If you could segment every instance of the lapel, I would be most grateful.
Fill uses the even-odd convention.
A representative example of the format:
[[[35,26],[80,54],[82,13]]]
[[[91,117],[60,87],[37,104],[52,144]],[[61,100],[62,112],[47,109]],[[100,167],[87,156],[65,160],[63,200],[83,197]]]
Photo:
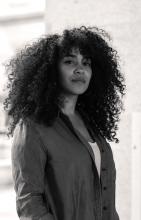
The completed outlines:
[[[95,183],[94,189],[95,193],[94,192],[95,200],[95,207],[97,218],[98,219],[102,219],[102,193],[101,177],[99,180],[99,176],[95,163],[95,157],[92,149],[90,145],[80,133],[77,129],[74,128],[69,118],[64,114],[63,114],[60,110],[59,115],[62,120],[66,125],[66,127],[70,127],[69,128],[73,133],[81,142],[86,148],[88,151],[92,159],[93,163],[93,171]],[[95,140],[98,145],[101,151],[101,144],[100,140],[96,134],[95,134],[87,123],[89,122],[87,121],[88,122],[85,121],[87,127],[94,140]]]
[[[68,117],[60,111],[60,117],[63,121],[69,128],[73,133],[79,141],[81,141],[82,144],[86,147],[90,154],[93,160],[94,162],[95,160],[95,159],[93,151],[90,145],[89,144],[77,129],[75,128],[74,127],[71,122],[69,118],[70,117]]]
[[[95,156],[91,146],[90,145],[77,129],[73,126],[68,116],[67,116],[60,111],[59,113],[60,117],[66,125],[66,126],[70,127],[69,128],[73,133],[80,142],[81,140],[81,143],[85,146],[89,153],[95,165]],[[102,152],[102,148],[100,139],[99,138],[93,131],[89,124],[87,119],[85,118],[84,120],[84,116],[83,114],[83,118],[86,126],[92,137],[96,142],[101,152]]]

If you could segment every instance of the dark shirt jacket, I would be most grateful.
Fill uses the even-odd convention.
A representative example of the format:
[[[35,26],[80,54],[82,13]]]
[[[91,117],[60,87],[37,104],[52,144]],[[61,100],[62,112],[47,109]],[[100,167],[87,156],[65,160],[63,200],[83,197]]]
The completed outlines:
[[[115,207],[116,169],[112,151],[109,143],[97,132],[96,128],[91,129],[90,124],[83,114],[83,118],[90,133],[95,140],[100,149],[101,155],[101,174],[99,178],[95,162],[95,157],[92,148],[76,128],[74,128],[69,118],[60,111],[55,121],[52,126],[47,126],[37,123],[30,119],[20,120],[15,129],[11,152],[12,162],[12,172],[14,184],[14,188],[16,192],[16,207],[18,215],[21,220],[119,220],[119,217]]]

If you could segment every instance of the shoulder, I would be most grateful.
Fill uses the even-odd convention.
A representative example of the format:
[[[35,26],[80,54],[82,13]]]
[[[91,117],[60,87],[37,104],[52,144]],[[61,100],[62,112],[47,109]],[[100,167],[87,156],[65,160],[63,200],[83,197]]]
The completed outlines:
[[[45,125],[47,124],[41,123],[40,123],[36,121],[29,117],[28,118],[22,119],[20,119],[19,123],[17,125],[15,131],[15,135],[13,136],[18,136],[19,138],[25,142],[27,140],[29,141],[30,139],[33,143],[33,141],[40,142],[43,144],[41,145],[47,145],[51,138],[52,139],[56,133],[55,131],[55,127],[54,125],[50,126]]]
[[[22,118],[20,119],[16,126],[15,130],[19,130],[19,129],[23,131],[24,132],[32,132],[30,133],[35,134],[39,133],[37,134],[41,133],[39,131],[44,128],[46,127],[46,128],[48,127],[43,124],[39,123],[31,118],[29,117],[23,119]]]
[[[30,132],[33,133],[37,130],[36,129],[35,123],[32,119],[28,118],[22,119],[22,117],[17,124],[14,132],[14,136],[19,133],[22,133],[22,136],[28,135],[26,134]]]
[[[37,128],[39,127],[38,123],[34,122],[31,118],[26,118],[24,119],[20,119],[16,126],[15,131],[14,129],[13,142],[14,142],[22,144],[24,144],[28,142],[35,142],[35,141],[39,142],[40,140],[40,136],[39,132]]]

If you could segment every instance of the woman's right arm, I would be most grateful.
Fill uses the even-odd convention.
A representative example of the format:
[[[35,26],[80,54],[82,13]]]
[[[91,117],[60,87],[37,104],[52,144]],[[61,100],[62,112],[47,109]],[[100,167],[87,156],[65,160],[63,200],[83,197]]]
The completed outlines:
[[[43,198],[44,192],[44,176],[45,166],[47,158],[47,155],[38,133],[35,128],[30,121],[25,122],[27,123],[23,122],[18,124],[15,130],[11,153],[12,165],[12,173],[14,182],[14,186],[16,193],[16,206],[18,215],[21,220],[54,220],[52,213],[49,212],[49,208],[47,202],[44,202]]]

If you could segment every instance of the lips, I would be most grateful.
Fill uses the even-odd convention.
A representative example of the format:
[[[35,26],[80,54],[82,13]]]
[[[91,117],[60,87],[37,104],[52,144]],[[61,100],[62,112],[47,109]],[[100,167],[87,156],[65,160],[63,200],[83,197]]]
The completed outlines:
[[[71,80],[74,82],[81,82],[85,83],[85,79],[83,78],[75,78]]]

